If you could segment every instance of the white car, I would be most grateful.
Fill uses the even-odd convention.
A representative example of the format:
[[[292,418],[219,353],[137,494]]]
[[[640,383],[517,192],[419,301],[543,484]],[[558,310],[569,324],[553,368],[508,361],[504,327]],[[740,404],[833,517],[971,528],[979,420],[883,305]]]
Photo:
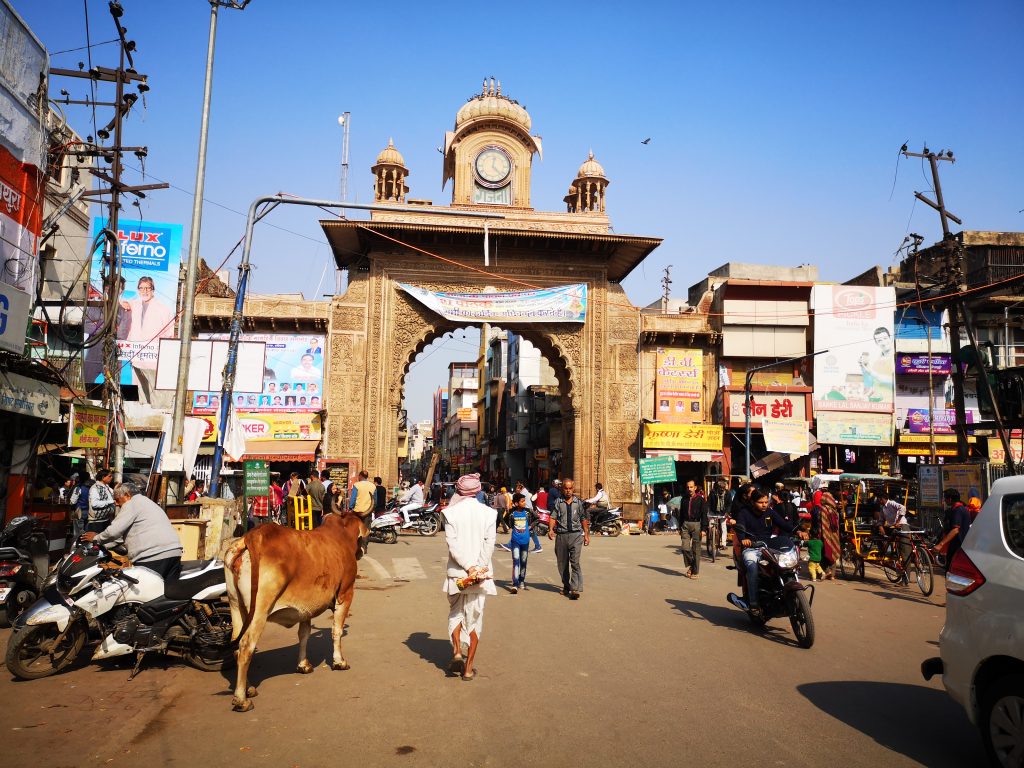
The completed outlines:
[[[992,765],[1017,768],[1024,766],[1024,476],[1003,478],[994,483],[991,494],[969,530],[961,550],[952,559],[946,576],[947,616],[940,637],[940,658],[927,659],[921,666],[925,680],[940,672],[948,694],[964,708],[970,720],[978,726]]]

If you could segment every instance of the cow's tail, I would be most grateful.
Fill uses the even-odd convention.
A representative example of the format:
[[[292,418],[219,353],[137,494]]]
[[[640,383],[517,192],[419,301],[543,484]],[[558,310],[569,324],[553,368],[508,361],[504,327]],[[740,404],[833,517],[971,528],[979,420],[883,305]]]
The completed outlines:
[[[243,555],[248,552],[250,559],[250,592],[242,625],[239,631],[234,634],[233,641],[238,641],[244,636],[254,617],[258,589],[259,575],[259,547],[249,548],[246,542],[246,536],[237,540],[230,548],[226,560],[226,564],[233,572],[237,580],[240,575]]]

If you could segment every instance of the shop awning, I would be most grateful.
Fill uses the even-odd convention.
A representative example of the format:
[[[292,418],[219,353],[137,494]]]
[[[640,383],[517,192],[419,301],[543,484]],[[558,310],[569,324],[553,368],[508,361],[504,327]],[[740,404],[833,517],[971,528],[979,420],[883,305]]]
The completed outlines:
[[[313,460],[317,449],[320,443],[319,439],[300,440],[258,441],[246,441],[246,447],[244,459],[256,459],[284,461],[292,461]]]
[[[665,456],[673,457],[675,461],[703,463],[721,461],[724,459],[724,454],[720,452],[704,451],[683,451],[661,450],[645,450],[645,456],[649,458]]]

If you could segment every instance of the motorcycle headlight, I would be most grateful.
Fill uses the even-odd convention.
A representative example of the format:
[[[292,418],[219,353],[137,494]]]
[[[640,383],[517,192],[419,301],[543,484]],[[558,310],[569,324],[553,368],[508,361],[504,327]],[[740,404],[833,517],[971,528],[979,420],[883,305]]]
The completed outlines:
[[[797,568],[799,561],[799,557],[798,550],[794,548],[779,554],[777,558],[779,566],[782,568]]]

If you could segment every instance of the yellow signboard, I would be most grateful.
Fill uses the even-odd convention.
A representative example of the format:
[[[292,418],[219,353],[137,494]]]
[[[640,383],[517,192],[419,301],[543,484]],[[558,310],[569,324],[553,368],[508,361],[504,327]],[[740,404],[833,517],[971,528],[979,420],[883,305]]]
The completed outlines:
[[[70,411],[69,426],[69,447],[76,448],[105,449],[107,445],[107,428],[109,416],[108,410],[98,407],[76,404],[72,403]]]
[[[699,423],[703,421],[702,404],[704,368],[702,350],[692,349],[658,348],[656,358],[656,390],[655,395],[656,405],[655,418],[662,422],[681,423]]]
[[[990,461],[994,464],[1001,464],[1005,463],[1005,452],[1001,440],[997,437],[988,437],[988,456]],[[1014,463],[1020,463],[1024,458],[1024,450],[1019,439],[1015,440],[1011,439],[1011,447]]]
[[[644,424],[643,448],[660,449],[669,449],[703,451],[721,451],[723,444],[723,429],[722,425],[696,424],[692,425],[678,424]]]
[[[277,441],[319,439],[321,435],[320,417],[317,413],[299,412],[295,413],[243,413],[239,415],[246,441]],[[197,417],[207,422],[207,428],[202,439],[204,443],[216,443],[218,415],[202,415]]]

